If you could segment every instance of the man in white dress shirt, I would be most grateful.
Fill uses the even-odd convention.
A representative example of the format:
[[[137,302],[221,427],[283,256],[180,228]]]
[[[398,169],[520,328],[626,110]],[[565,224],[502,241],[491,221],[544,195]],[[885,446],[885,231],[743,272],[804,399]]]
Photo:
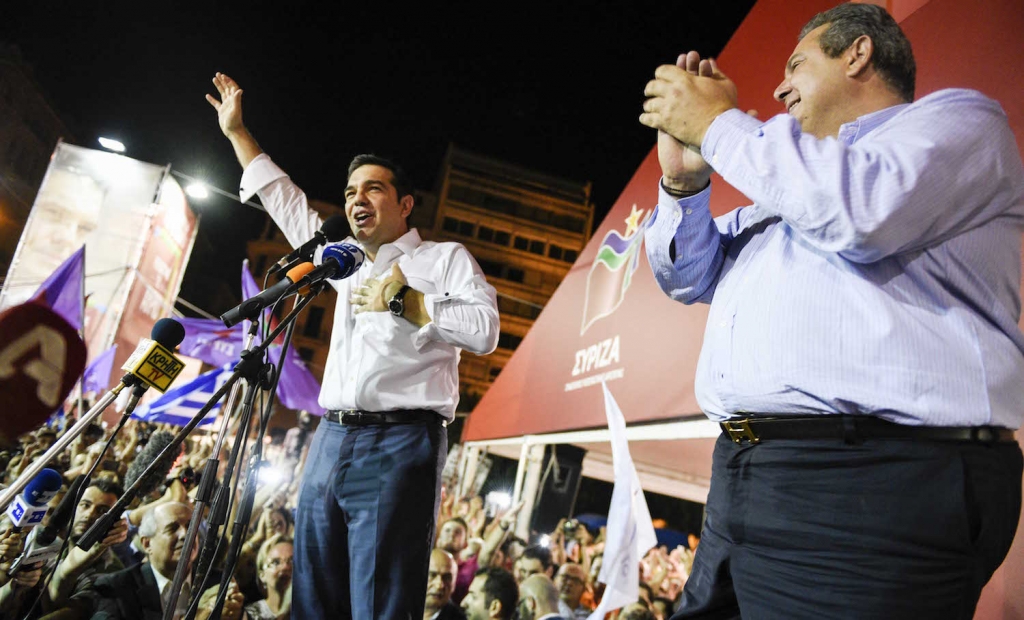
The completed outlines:
[[[458,364],[462,348],[481,355],[495,350],[499,333],[496,294],[470,253],[460,244],[426,242],[406,223],[414,203],[411,185],[398,165],[373,155],[359,155],[348,168],[344,209],[354,236],[367,255],[363,266],[350,278],[331,283],[340,293],[319,402],[329,412],[316,431],[303,476],[296,521],[293,618],[417,618],[422,617],[429,560],[440,493],[440,475],[447,449],[446,423],[453,418],[458,401]],[[264,153],[242,122],[241,89],[230,77],[218,73],[213,80],[221,99],[207,95],[244,171],[239,192],[245,200],[255,193],[291,243],[296,246],[310,239],[322,224],[317,213],[309,208],[305,195]]]

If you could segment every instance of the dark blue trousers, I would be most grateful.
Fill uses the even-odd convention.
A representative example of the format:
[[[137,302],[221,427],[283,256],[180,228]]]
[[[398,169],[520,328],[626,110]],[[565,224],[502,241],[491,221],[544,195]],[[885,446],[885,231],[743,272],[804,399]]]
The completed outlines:
[[[292,617],[298,619],[421,619],[426,591],[428,565],[440,495],[440,476],[447,450],[447,433],[439,421],[392,425],[347,426],[325,420],[320,423],[311,446],[300,489],[295,528],[295,565],[293,581]]]
[[[839,440],[776,440],[740,447],[723,435],[716,444],[705,525],[680,610],[672,619],[689,618],[800,619],[804,618],[909,619],[971,619],[982,588],[1004,559],[1014,537],[1021,508],[1022,457],[1019,445],[893,440],[869,440],[850,446]]]

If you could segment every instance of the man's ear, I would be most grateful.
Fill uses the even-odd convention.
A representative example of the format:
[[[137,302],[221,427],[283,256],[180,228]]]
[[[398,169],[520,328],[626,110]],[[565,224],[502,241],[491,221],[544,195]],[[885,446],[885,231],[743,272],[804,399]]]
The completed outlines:
[[[143,550],[148,557],[150,549],[151,538],[143,536],[140,536],[140,541],[142,545]]]
[[[867,35],[861,35],[850,45],[844,53],[844,58],[846,62],[846,73],[848,77],[856,77],[862,75],[866,69],[870,66],[873,58],[874,47],[872,39]]]
[[[401,209],[400,213],[402,217],[406,218],[410,215],[414,205],[414,198],[412,194],[408,194],[403,196],[399,202]]]
[[[502,613],[502,605],[500,601],[496,597],[491,603],[489,607],[488,612],[489,617],[494,618],[501,618],[503,614]]]

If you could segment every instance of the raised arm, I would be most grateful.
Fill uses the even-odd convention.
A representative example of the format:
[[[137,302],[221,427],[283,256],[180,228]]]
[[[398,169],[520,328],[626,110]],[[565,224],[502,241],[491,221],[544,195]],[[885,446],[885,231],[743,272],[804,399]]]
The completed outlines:
[[[212,80],[220,96],[220,101],[208,93],[205,98],[217,112],[219,125],[224,135],[228,138],[232,145],[238,160],[243,169],[247,168],[254,158],[264,152],[260,147],[243,123],[241,98],[243,91],[233,79],[226,75],[218,72]]]

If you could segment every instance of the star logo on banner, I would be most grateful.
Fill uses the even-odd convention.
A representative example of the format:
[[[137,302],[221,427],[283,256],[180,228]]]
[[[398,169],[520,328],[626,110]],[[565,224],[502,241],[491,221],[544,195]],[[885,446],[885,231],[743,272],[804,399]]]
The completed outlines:
[[[638,210],[637,205],[634,203],[631,207],[631,213],[624,221],[627,226],[624,237],[629,238],[638,230],[640,224],[641,218],[644,212],[644,209]]]

